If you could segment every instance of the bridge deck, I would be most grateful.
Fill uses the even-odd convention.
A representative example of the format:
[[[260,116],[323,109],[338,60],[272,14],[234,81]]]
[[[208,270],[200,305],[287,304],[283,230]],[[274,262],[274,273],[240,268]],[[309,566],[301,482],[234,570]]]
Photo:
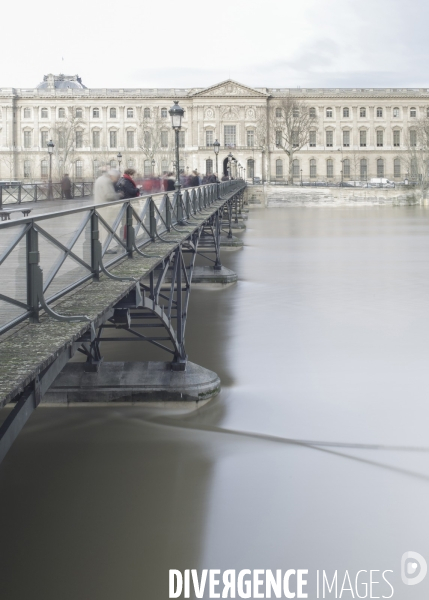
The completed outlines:
[[[0,407],[5,405],[19,394],[63,353],[90,328],[89,322],[60,322],[43,314],[39,323],[33,324],[26,322],[15,327],[6,334],[0,342]],[[55,310],[63,315],[88,315],[95,327],[106,320],[106,315],[112,308],[117,303],[135,287],[136,283],[131,281],[116,281],[102,275],[98,282],[89,281],[59,300],[55,306]],[[226,193],[205,210],[204,214],[192,215],[192,220],[200,225],[188,225],[180,227],[180,233],[176,230],[170,233],[163,233],[163,238],[176,241],[174,243],[152,242],[144,247],[144,253],[155,254],[161,258],[144,258],[136,254],[132,259],[126,258],[109,270],[115,275],[121,277],[134,277],[138,280],[142,280],[183,241],[238,191],[234,190]]]

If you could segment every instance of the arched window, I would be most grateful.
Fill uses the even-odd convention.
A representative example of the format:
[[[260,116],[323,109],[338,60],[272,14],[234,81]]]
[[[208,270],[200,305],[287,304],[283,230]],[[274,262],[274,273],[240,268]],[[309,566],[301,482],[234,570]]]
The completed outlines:
[[[93,118],[99,118],[100,116],[100,112],[99,108],[94,108],[93,111]]]
[[[299,160],[298,159],[294,159],[293,161],[292,168],[292,174],[294,178],[299,177],[300,173],[299,174],[300,168]]]
[[[349,108],[348,107],[344,107],[343,110],[343,116],[344,118],[348,118],[350,116],[349,112]]]
[[[377,159],[377,177],[382,178],[384,177],[384,160],[382,159]]]
[[[329,147],[333,147],[333,133],[335,133],[331,130],[327,130],[326,133],[326,146]]]
[[[359,136],[360,146],[362,147],[366,147],[367,139],[367,131],[363,129],[359,131]]]
[[[309,110],[309,114],[310,118],[316,118],[316,109],[313,107],[312,106]]]
[[[31,148],[32,146],[32,131],[28,131],[28,130],[23,132],[23,144],[24,148]]]
[[[400,114],[400,110],[399,107],[394,107],[393,110],[393,117],[395,118],[399,118]]]
[[[41,161],[41,177],[44,178],[48,176],[48,161],[44,159],[44,160]]]
[[[83,118],[83,109],[81,108],[76,108],[76,118]]]
[[[383,147],[383,130],[377,130],[376,133],[376,141],[377,147]]]
[[[365,159],[361,159],[360,162],[360,178],[363,180],[367,180],[367,160]]]
[[[343,146],[345,147],[349,147],[350,145],[350,130],[343,130]]]
[[[400,145],[400,130],[395,130],[397,129],[393,130],[393,143],[394,147],[399,147]]]
[[[394,161],[394,178],[401,177],[401,162],[399,158],[395,158]]]
[[[133,118],[134,116],[134,112],[133,108],[127,108],[127,118]]]
[[[116,108],[112,108],[114,107],[110,108],[110,118],[116,118],[117,116],[117,112]]]
[[[347,179],[350,178],[350,160],[348,159],[344,159],[343,162],[343,177]]]
[[[417,112],[415,107],[411,107],[410,110],[410,117],[416,117]]]
[[[213,172],[213,160],[211,159],[207,159],[206,162],[206,175],[211,175]]]
[[[254,177],[254,160],[252,159],[248,159],[247,162],[247,177],[251,179],[255,178]]]
[[[42,108],[41,111],[41,116],[42,120],[44,118],[48,118],[48,109],[46,108]]]
[[[277,159],[276,162],[276,178],[282,178],[283,176],[283,162],[281,159]]]
[[[376,112],[376,116],[380,118],[383,117],[383,111],[382,107],[377,107]]]
[[[150,112],[150,108],[145,108],[144,111],[144,118],[150,118],[151,114]]]
[[[117,131],[113,130],[110,130],[109,135],[109,144],[110,148],[116,148],[117,146]]]
[[[332,178],[333,176],[333,160],[331,159],[327,159],[327,176],[328,178]]]
[[[410,142],[410,146],[412,147],[416,147],[417,145],[417,132],[415,129],[411,129],[409,133]]]
[[[282,116],[282,109],[278,107],[277,107],[275,112],[276,118],[281,118]]]
[[[60,118],[64,118],[66,117],[66,113],[65,108],[59,108],[58,113],[58,117]]]
[[[83,161],[81,160],[77,160],[75,170],[76,168],[76,177],[78,178],[82,178],[83,176]]]
[[[24,118],[31,118],[31,109],[27,107],[25,108],[24,109]]]
[[[326,117],[328,118],[332,118],[333,114],[333,109],[330,107],[329,106],[326,110]]]
[[[146,177],[150,177],[151,175],[151,161],[147,159],[144,162],[144,176]]]
[[[168,113],[167,108],[161,108],[161,119],[162,117],[164,119],[168,117]]]
[[[365,118],[366,116],[366,109],[365,107],[361,107],[359,113],[361,118]]]
[[[311,159],[310,162],[310,177],[312,178],[316,178],[317,174],[317,170],[316,161],[315,159]]]

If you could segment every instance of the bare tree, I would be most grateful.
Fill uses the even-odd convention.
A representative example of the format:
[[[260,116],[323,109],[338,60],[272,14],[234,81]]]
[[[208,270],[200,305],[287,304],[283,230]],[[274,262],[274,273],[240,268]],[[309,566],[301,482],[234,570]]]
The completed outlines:
[[[65,118],[56,122],[52,130],[52,138],[55,144],[54,151],[54,159],[53,169],[59,179],[63,177],[66,172],[73,172],[72,165],[74,161],[74,152],[76,147],[86,145],[87,141],[84,131],[84,126],[85,122],[82,117],[78,116],[74,107],[68,107]]]
[[[13,150],[10,149],[0,154],[0,163],[3,167],[1,172],[6,171],[7,175],[7,179],[11,182],[14,178],[14,174],[15,158]],[[2,178],[3,180],[3,175]]]
[[[310,135],[310,131],[316,122],[316,117],[310,111],[307,105],[302,101],[293,97],[287,96],[288,97],[278,98],[276,104],[271,108],[271,112],[269,117],[270,127],[274,143],[276,147],[283,150],[288,157],[289,162],[288,175],[288,180],[292,182],[293,178],[293,166],[294,154],[308,144]]]
[[[155,159],[155,165],[158,171],[160,171],[161,161],[165,158],[170,162],[172,154],[172,150],[170,137],[170,133],[165,126],[165,119],[161,119],[159,107],[154,107],[149,116],[145,116],[145,110],[140,106],[138,118],[138,123],[137,146],[141,149],[143,154],[150,163]]]
[[[415,124],[408,130],[408,134],[406,142],[407,150],[403,160],[403,164],[407,170],[410,179],[422,193],[422,198],[425,198],[429,187],[429,118],[425,117],[417,120]]]

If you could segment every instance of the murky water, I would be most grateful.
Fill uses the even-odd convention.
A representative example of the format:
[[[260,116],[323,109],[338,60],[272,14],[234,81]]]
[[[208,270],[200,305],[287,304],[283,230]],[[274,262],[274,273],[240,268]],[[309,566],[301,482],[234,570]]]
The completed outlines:
[[[380,574],[386,569],[398,600],[421,600],[429,594],[429,578],[415,586],[404,586],[400,576],[401,555],[412,549],[429,559],[428,503],[429,499],[429,349],[429,211],[421,207],[252,209],[243,251],[223,253],[225,265],[239,272],[239,284],[222,290],[193,290],[187,334],[189,359],[218,372],[225,388],[218,398],[194,414],[124,407],[38,408],[0,468],[1,597],[7,600],[162,600],[168,598],[168,569],[308,569],[307,597],[316,598],[316,569],[325,570],[331,579],[338,569],[338,597],[346,569],[353,583],[357,571],[364,570],[361,581],[374,580],[372,597],[390,596],[391,590]],[[135,360],[139,351],[137,345],[106,347],[106,359]],[[355,590],[343,592],[342,598],[358,597]]]

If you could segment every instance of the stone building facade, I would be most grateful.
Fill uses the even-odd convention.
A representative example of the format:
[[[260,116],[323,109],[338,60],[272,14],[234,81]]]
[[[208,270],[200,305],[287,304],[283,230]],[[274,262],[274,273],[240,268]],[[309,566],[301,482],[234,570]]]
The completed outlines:
[[[400,181],[417,174],[409,173],[410,132],[418,121],[429,116],[429,89],[287,89],[251,88],[230,80],[205,88],[181,89],[88,89],[78,76],[47,75],[37,88],[0,88],[0,180],[40,181],[48,177],[49,162],[46,144],[51,138],[55,144],[52,167],[54,180],[66,171],[76,180],[92,180],[102,165],[118,166],[118,153],[122,168],[133,166],[142,175],[173,170],[173,150],[174,140],[168,110],[176,99],[185,110],[180,140],[181,169],[188,172],[195,168],[202,173],[216,171],[216,162],[212,144],[217,138],[221,145],[218,160],[218,171],[221,175],[226,166],[226,158],[230,150],[246,171],[246,178],[256,176],[264,180],[284,182],[288,173],[288,158],[281,149],[276,148],[274,126],[269,116],[284,96],[290,96],[304,101],[317,117],[308,144],[295,154],[293,168],[294,180],[338,182],[342,179],[360,180],[378,176]]]

